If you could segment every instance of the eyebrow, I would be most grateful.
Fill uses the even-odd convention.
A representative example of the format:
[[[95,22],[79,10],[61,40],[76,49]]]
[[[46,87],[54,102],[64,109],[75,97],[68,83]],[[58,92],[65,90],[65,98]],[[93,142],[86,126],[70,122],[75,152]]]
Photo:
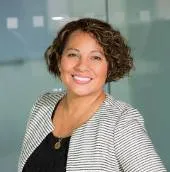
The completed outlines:
[[[67,48],[66,51],[74,50],[75,51],[80,52],[78,49],[74,48]]]
[[[101,53],[99,54],[104,55],[104,53],[102,51],[98,50],[92,50],[91,53]],[[80,50],[75,48],[67,48],[66,51],[74,50],[75,51],[80,52]]]
[[[101,53],[99,54],[104,55],[104,52],[103,52],[99,50],[92,50],[91,53]]]

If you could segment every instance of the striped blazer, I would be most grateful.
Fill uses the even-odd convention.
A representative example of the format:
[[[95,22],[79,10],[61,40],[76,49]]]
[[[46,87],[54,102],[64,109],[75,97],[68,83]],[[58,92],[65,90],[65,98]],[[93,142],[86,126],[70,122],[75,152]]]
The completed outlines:
[[[73,132],[71,137],[69,146],[66,170],[68,172],[133,172],[166,172],[166,171],[150,140],[144,127],[144,122],[142,117],[137,110],[131,107],[130,105],[115,99],[107,93],[106,98],[94,115],[84,124]],[[32,109],[27,125],[24,139],[18,165],[18,172],[22,172],[24,166],[28,158],[44,139],[54,128],[51,119],[52,113],[57,102],[64,96],[65,92],[50,92],[44,94],[38,98]]]

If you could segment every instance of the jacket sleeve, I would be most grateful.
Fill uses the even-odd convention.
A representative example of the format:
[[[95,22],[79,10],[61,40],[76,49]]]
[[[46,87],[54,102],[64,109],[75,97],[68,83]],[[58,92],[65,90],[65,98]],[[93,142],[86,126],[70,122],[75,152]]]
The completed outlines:
[[[116,155],[119,163],[124,172],[166,172],[166,170],[159,157],[155,150],[153,145],[144,127],[144,122],[142,117],[137,110],[132,108],[129,108],[123,112],[116,126],[114,139]]]

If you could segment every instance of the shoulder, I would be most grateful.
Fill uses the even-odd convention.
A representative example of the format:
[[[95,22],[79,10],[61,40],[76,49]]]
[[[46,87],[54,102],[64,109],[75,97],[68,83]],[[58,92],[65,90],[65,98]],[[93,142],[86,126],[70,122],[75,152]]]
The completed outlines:
[[[56,91],[52,90],[50,91],[46,91],[41,94],[40,95],[37,99],[34,105],[35,106],[40,105],[38,104],[47,105],[53,103],[55,103],[59,101],[65,94],[65,91]]]
[[[53,109],[59,100],[65,95],[65,91],[47,91],[45,92],[44,92],[38,96],[38,97],[33,105],[31,110],[29,119],[32,118],[33,118],[39,114],[43,114],[42,112],[53,110]],[[40,112],[42,113],[39,113]]]
[[[115,98],[111,95],[107,93],[106,96],[106,104],[109,106],[107,107],[111,107],[117,109],[121,113],[127,109],[133,106],[131,106],[131,105],[123,101],[119,100]]]
[[[53,101],[51,100],[56,100],[54,101],[59,100],[65,95],[65,91],[61,91],[49,90],[51,91],[46,91],[40,94],[40,96],[36,99],[39,101],[48,100],[46,101],[50,100]]]
[[[143,117],[139,111],[139,110],[134,107],[131,105],[123,101],[119,100],[115,98],[109,94],[107,94],[106,103],[107,109],[109,109],[109,111],[112,111],[113,115],[116,114],[117,114],[117,122],[121,122],[122,124],[124,123],[128,123],[129,121],[136,120],[143,125],[144,121]]]

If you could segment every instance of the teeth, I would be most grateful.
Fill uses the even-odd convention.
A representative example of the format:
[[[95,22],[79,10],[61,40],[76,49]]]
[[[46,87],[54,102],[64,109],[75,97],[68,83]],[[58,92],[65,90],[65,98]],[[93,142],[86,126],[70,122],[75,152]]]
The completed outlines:
[[[74,79],[81,81],[89,81],[92,80],[88,77],[84,77],[74,76],[73,75]]]

